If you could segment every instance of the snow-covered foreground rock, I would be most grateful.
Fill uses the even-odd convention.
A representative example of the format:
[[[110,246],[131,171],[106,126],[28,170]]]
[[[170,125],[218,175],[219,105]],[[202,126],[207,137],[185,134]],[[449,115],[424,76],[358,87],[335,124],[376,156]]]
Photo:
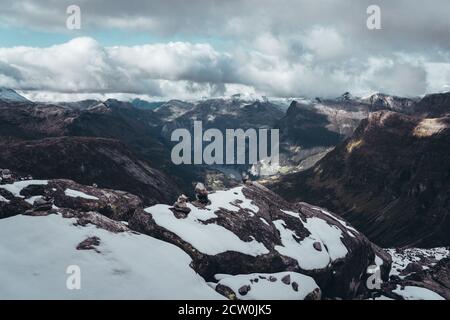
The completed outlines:
[[[428,249],[384,250],[374,245],[345,221],[324,209],[304,203],[290,204],[259,184],[250,182],[238,187],[209,194],[209,202],[203,204],[199,201],[187,202],[184,208],[160,204],[145,208],[141,199],[129,193],[78,184],[70,180],[19,180],[0,185],[0,299],[284,299],[450,299],[450,251],[446,248]],[[380,289],[370,290],[365,282],[370,275],[366,268],[374,265],[379,266],[383,283]],[[78,266],[81,272],[81,290],[69,290],[66,284],[71,275],[66,272],[70,266]]]
[[[396,249],[387,249],[387,251],[392,257],[392,267],[390,273],[390,281],[383,286],[381,291],[387,296],[394,299],[417,300],[437,300],[450,299],[450,248],[439,247],[437,248],[424,249],[418,248]]]
[[[414,286],[406,286],[402,287],[398,286],[397,287],[393,292],[401,296],[406,300],[445,300],[443,297],[436,293],[428,289],[420,287]]]
[[[64,218],[59,214],[37,217],[20,215],[0,220],[1,243],[0,248],[0,299],[219,299],[224,298],[206,284],[204,280],[189,266],[191,260],[189,256],[177,247],[151,237],[126,231],[117,233],[105,230],[91,224],[84,226],[76,225],[76,218]],[[69,290],[65,284],[70,275],[66,273],[67,268],[73,265],[79,266],[81,273],[81,290]],[[99,243],[92,249],[77,249],[83,241],[97,236]]]
[[[367,267],[374,264],[376,259],[381,260],[383,278],[387,280],[391,257],[385,252],[371,243],[347,223],[322,209],[305,204],[290,204],[257,183],[248,183],[242,186],[209,195],[210,204],[202,206],[195,203],[188,203],[189,215],[180,215],[172,206],[159,204],[136,212],[129,221],[130,228],[174,244],[181,248],[191,256],[193,268],[209,282],[217,282],[217,274],[239,275],[237,279],[244,279],[246,275],[260,273],[271,274],[286,271],[291,271],[302,276],[309,277],[317,284],[319,293],[309,297],[344,298],[354,298],[364,294],[367,290],[365,282],[368,276]],[[242,298],[236,285],[238,280],[225,290],[227,296]],[[299,297],[300,293],[291,287],[283,287],[289,292],[283,295]],[[250,284],[250,292],[257,294],[261,282]]]
[[[287,300],[320,299],[320,289],[312,277],[293,272],[280,272],[272,274],[261,274],[229,275],[219,274],[214,277],[219,281],[215,287],[217,291],[221,292],[230,298],[237,298],[243,300],[259,300],[272,299]]]

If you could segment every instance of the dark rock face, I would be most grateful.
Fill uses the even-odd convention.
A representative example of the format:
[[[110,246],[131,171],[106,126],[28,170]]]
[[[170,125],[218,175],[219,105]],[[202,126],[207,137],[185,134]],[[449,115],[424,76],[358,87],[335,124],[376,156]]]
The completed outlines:
[[[445,93],[431,94],[426,96],[418,102],[415,106],[415,113],[423,115],[429,117],[441,117],[445,115],[450,113],[450,92]]]
[[[0,123],[3,123],[0,127],[0,136],[2,141],[16,141],[40,139],[47,137],[61,136],[65,134],[67,125],[71,123],[76,115],[75,111],[60,106],[29,103],[2,103],[0,100]]]
[[[0,219],[1,219],[13,216],[24,213],[32,207],[31,205],[25,202],[15,198],[11,197],[11,200],[5,201],[0,201]],[[0,191],[4,191],[1,188]]]
[[[289,270],[298,272],[313,277],[322,290],[322,294],[326,297],[337,297],[348,298],[355,297],[366,291],[365,284],[366,270],[369,265],[374,264],[375,255],[379,256],[387,267],[383,271],[383,277],[387,279],[390,262],[390,257],[368,241],[365,237],[351,229],[337,220],[330,214],[325,214],[317,208],[305,204],[294,206],[286,202],[276,195],[260,185],[248,183],[242,190],[243,194],[259,208],[258,212],[249,212],[247,207],[240,207],[237,214],[225,209],[218,209],[214,213],[217,217],[204,221],[203,225],[216,224],[232,232],[245,242],[253,240],[263,244],[269,252],[255,256],[235,251],[227,251],[216,254],[204,254],[201,248],[196,247],[173,232],[157,224],[151,213],[155,209],[137,210],[129,221],[130,228],[174,244],[186,251],[193,258],[192,267],[208,281],[213,281],[215,274],[227,274],[272,273]],[[320,268],[302,268],[296,259],[287,255],[280,254],[276,249],[283,244],[279,228],[283,226],[288,230],[293,230],[295,239],[299,243],[312,233],[303,224],[310,219],[319,219],[342,234],[340,240],[348,251],[344,257],[334,260]],[[201,214],[202,210],[206,213],[208,208],[188,214]],[[287,214],[281,210],[293,211],[293,215]],[[210,198],[214,206],[214,193]],[[310,243],[312,253],[317,252]],[[278,281],[274,276],[270,281]],[[314,259],[314,255],[308,258]],[[234,203],[239,206],[239,202]],[[298,217],[292,216],[298,214]]]
[[[104,187],[126,190],[149,199],[149,203],[173,201],[177,187],[165,175],[149,166],[149,162],[159,166],[170,158],[168,149],[158,140],[158,121],[150,112],[142,111],[113,100],[82,109],[51,105],[43,105],[31,103],[13,104],[0,103],[0,119],[2,123],[0,130],[0,144],[3,150],[0,161],[3,165],[23,174],[31,173],[37,177],[68,178],[86,184],[97,183]],[[85,136],[86,138],[60,137],[60,136]],[[127,149],[132,148],[134,155]],[[100,138],[111,138],[115,140]],[[117,140],[122,141],[126,146]]]
[[[340,213],[374,242],[385,247],[410,245],[415,246],[444,246],[450,244],[449,228],[450,220],[448,213],[450,209],[450,154],[449,150],[450,132],[450,118],[426,119],[404,115],[392,112],[376,112],[362,122],[353,136],[337,147],[309,170],[284,177],[267,186],[290,201],[307,201]]]
[[[373,112],[385,110],[398,112],[406,114],[411,114],[415,112],[415,106],[418,100],[395,96],[383,94],[381,93],[377,93],[372,95],[369,97],[361,99],[361,102],[367,103],[369,106],[369,111]]]
[[[193,119],[197,119],[198,121],[202,121],[204,130],[211,128],[216,128],[225,133],[225,129],[235,129],[240,128],[244,130],[251,128],[273,128],[276,120],[281,119],[284,114],[276,106],[269,102],[261,102],[259,101],[246,103],[239,100],[213,99],[208,99],[190,107],[182,108],[185,112],[178,114],[174,113],[171,121],[167,122],[162,129],[162,133],[166,140],[170,140],[170,134],[174,128],[185,128],[189,130],[193,129]]]
[[[75,180],[81,183],[91,185],[95,183],[102,187],[128,191],[141,197],[148,205],[160,202],[169,203],[177,197],[177,189],[169,178],[160,172],[150,167],[144,162],[137,159],[128,151],[124,145],[115,140],[96,138],[62,137],[60,138],[50,138],[3,145],[0,157],[0,167],[7,167],[24,174],[31,174],[36,178],[65,178]]]

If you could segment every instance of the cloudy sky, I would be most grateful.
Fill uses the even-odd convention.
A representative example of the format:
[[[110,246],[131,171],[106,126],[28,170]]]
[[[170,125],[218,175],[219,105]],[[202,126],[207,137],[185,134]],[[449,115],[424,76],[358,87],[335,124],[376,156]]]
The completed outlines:
[[[179,1],[47,0],[0,0],[0,86],[14,88],[37,100],[69,100],[98,96],[191,99],[208,96],[219,96],[243,93],[282,97],[314,96],[337,96],[346,91],[361,95],[378,92],[410,96],[450,90],[450,1],[446,0],[308,0],[239,0],[215,1],[199,0]],[[381,8],[381,30],[369,30],[366,25],[367,7],[373,3]],[[81,8],[81,30],[70,30],[66,27],[67,7],[74,4]]]

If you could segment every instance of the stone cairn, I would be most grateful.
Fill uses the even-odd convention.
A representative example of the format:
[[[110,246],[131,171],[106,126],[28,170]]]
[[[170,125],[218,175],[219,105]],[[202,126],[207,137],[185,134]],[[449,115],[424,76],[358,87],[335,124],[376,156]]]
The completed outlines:
[[[40,197],[35,200],[34,201],[31,209],[28,210],[23,214],[28,215],[35,216],[46,215],[50,213],[55,213],[53,209],[54,199],[54,198],[48,195],[47,195]]]
[[[52,197],[45,195],[47,196],[44,196],[35,200],[33,204],[33,211],[48,211],[52,209],[54,200]]]
[[[210,204],[210,202],[208,198],[208,192],[206,188],[203,183],[198,182],[196,186],[195,187],[195,193],[197,201],[200,205],[205,206]]]
[[[186,216],[190,213],[191,209],[187,206],[188,201],[188,197],[183,194],[178,197],[178,198],[171,209],[175,214],[177,216],[181,216],[179,217]]]

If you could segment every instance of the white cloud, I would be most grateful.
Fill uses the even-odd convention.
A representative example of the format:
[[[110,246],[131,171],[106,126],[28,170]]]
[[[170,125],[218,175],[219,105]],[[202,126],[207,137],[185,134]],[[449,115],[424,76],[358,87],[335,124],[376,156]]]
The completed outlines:
[[[450,91],[450,63],[440,62],[430,63],[426,64],[427,75],[428,73],[427,82],[427,92],[433,92]]]
[[[345,53],[352,50],[349,48],[345,45],[344,40],[339,33],[335,30],[330,28],[326,28],[318,26],[314,28],[305,36],[304,41],[305,46],[320,60],[335,59],[341,57]]]
[[[337,31],[324,28],[315,28],[302,35],[284,40],[268,34],[255,39],[256,46],[251,50],[236,49],[228,51],[218,51],[209,44],[195,44],[187,42],[174,42],[133,46],[104,47],[90,37],[76,38],[66,43],[45,48],[25,47],[0,48],[0,85],[26,91],[29,96],[33,90],[46,92],[35,97],[41,100],[59,94],[60,100],[67,99],[67,94],[72,93],[76,97],[84,94],[116,96],[144,95],[148,97],[158,97],[188,99],[234,94],[241,90],[247,93],[284,97],[295,96],[336,96],[346,91],[350,91],[356,94],[377,91],[401,95],[420,95],[431,91],[442,91],[449,84],[450,69],[446,63],[437,64],[424,56],[401,53],[394,53],[384,56],[355,57],[345,55],[344,41]],[[305,45],[294,59],[290,49],[300,43]]]

